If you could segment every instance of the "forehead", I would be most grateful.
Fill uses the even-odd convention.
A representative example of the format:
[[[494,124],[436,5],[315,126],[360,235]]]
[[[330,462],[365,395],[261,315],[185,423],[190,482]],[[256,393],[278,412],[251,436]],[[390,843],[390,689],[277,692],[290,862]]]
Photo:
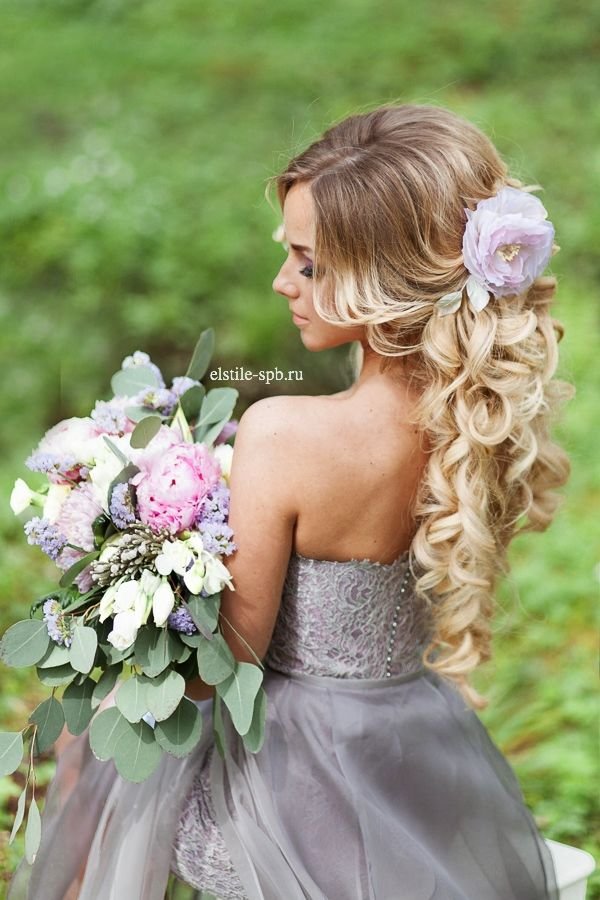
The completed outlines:
[[[305,242],[312,239],[314,232],[314,205],[310,188],[307,184],[301,183],[293,186],[288,193],[285,199],[283,211],[286,235],[289,240],[296,243],[301,243],[301,237]]]

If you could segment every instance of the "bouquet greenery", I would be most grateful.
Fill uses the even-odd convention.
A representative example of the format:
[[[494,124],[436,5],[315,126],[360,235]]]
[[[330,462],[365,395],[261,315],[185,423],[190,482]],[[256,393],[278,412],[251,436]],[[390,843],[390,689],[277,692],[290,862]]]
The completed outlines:
[[[230,388],[205,389],[201,383],[214,349],[214,331],[208,328],[200,336],[185,376],[176,377],[167,389],[160,369],[141,350],[126,358],[110,383],[114,394],[110,401],[98,400],[90,417],[66,419],[48,431],[25,465],[46,475],[46,482],[37,492],[18,478],[10,499],[15,515],[41,508],[24,526],[29,543],[39,545],[63,572],[58,588],[32,604],[28,617],[11,625],[0,640],[0,658],[9,666],[35,666],[40,680],[52,694],[35,708],[22,732],[0,734],[0,776],[14,772],[23,762],[25,733],[30,740],[26,784],[19,798],[10,844],[24,820],[27,794],[31,791],[25,834],[25,857],[32,863],[41,840],[41,819],[35,796],[34,758],[51,747],[66,727],[75,736],[89,728],[90,747],[98,760],[112,760],[122,778],[142,782],[156,769],[164,752],[182,758],[191,752],[201,737],[203,718],[196,704],[185,696],[186,682],[198,677],[214,687],[213,720],[216,747],[222,756],[226,751],[222,718],[225,709],[250,752],[257,752],[263,743],[266,708],[262,663],[255,653],[256,664],[236,660],[220,630],[222,587],[236,590],[223,558],[237,549],[228,523],[230,470],[236,421],[231,419],[238,392]],[[115,705],[97,709],[112,692]]]

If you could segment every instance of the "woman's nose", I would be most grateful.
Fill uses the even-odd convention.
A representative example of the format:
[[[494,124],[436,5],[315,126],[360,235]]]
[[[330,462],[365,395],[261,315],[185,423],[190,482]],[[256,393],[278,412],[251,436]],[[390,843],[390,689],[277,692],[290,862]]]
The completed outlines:
[[[274,291],[286,297],[293,299],[297,298],[300,294],[299,288],[296,285],[285,273],[282,267],[275,278],[272,285]]]

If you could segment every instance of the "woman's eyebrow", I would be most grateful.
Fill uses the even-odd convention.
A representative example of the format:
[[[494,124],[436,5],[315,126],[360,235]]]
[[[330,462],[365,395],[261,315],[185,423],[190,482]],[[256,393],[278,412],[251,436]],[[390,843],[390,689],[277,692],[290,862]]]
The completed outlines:
[[[288,244],[295,250],[299,251],[300,252],[305,252],[312,253],[312,249],[308,247],[292,243]]]

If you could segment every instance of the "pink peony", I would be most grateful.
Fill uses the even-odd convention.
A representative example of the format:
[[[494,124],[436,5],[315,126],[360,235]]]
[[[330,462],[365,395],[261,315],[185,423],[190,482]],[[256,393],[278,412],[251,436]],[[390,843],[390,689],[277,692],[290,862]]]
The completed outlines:
[[[73,417],[61,421],[47,431],[37,447],[34,456],[39,457],[47,455],[60,460],[72,460],[72,466],[61,474],[49,469],[47,473],[48,480],[54,483],[69,483],[69,479],[76,481],[86,477],[88,473],[88,468],[93,465],[98,443],[99,430],[93,420],[89,417]]]
[[[165,528],[175,534],[192,527],[198,514],[202,500],[220,480],[221,474],[220,466],[204,445],[185,442],[168,447],[162,452],[145,458],[140,455],[135,462],[142,469],[131,481],[136,486],[138,510],[141,521],[156,531]],[[154,439],[147,446],[152,447]]]
[[[544,270],[552,254],[554,234],[554,227],[547,219],[547,212],[540,200],[528,192],[507,186],[503,188],[494,196],[479,202],[474,211],[466,209],[467,221],[463,241],[463,255],[465,267],[478,282],[495,296],[513,295],[525,291]]]
[[[69,542],[82,548],[82,552],[66,546],[56,559],[56,563],[60,569],[65,571],[86,553],[94,549],[94,538],[91,526],[96,517],[103,512],[95,486],[86,481],[71,491],[61,506],[59,514],[54,523],[61,533],[65,535]],[[93,585],[88,566],[76,577],[75,582],[82,592],[89,590]]]

